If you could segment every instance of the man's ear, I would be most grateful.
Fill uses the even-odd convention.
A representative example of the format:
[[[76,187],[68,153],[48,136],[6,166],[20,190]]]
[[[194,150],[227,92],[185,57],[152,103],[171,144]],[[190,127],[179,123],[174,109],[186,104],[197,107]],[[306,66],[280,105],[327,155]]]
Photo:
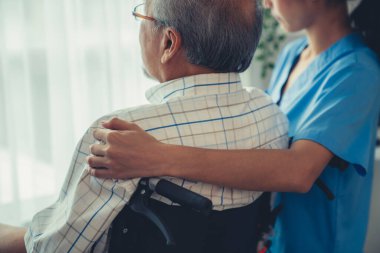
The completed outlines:
[[[171,60],[180,50],[182,46],[182,40],[181,35],[177,31],[172,28],[166,28],[162,37],[161,46],[163,52],[162,55],[161,59],[161,63],[164,64]]]

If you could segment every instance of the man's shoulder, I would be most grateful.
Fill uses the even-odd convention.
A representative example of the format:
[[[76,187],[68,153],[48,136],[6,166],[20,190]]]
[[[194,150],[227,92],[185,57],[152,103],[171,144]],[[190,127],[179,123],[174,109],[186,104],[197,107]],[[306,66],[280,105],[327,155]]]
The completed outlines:
[[[259,88],[252,86],[247,86],[243,88],[250,94],[250,96],[262,97],[266,97],[270,98],[270,96],[263,90]]]
[[[92,127],[97,127],[101,126],[101,122],[109,120],[113,118],[118,118],[126,121],[133,122],[152,119],[153,118],[157,117],[162,113],[163,109],[166,106],[163,104],[142,104],[144,105],[139,105],[137,106],[120,109],[109,113],[97,119],[92,125]]]
[[[278,107],[275,103],[270,95],[263,90],[259,88],[253,87],[245,87],[245,88],[249,94],[249,95],[251,98],[252,99],[257,100],[258,103],[256,103],[259,107],[260,105],[261,104],[270,105],[277,108]]]
[[[101,122],[109,120],[113,118],[117,118],[138,124],[143,130],[148,131],[158,129],[164,126],[176,125],[177,123],[192,122],[199,122],[220,117],[221,110],[228,112],[226,117],[231,118],[235,118],[239,115],[243,115],[247,113],[251,113],[255,114],[259,113],[264,116],[267,115],[276,120],[281,117],[283,122],[285,117],[276,104],[272,100],[272,98],[261,89],[253,87],[247,87],[242,90],[236,92],[208,95],[185,97],[178,97],[159,104],[147,104],[115,111],[103,116],[94,122],[92,126],[94,128],[101,127]]]

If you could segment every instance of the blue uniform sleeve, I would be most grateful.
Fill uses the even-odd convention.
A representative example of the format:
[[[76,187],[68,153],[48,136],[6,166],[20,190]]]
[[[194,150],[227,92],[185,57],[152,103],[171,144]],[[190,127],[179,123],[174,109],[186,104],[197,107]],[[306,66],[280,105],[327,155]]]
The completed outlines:
[[[294,133],[293,140],[294,142],[302,139],[311,140],[320,144],[327,148],[336,156],[352,164],[361,175],[365,175],[368,170],[371,163],[370,153],[373,147],[376,137],[376,130],[380,104],[379,105],[380,83],[379,71],[375,68],[370,69],[368,66],[363,66],[351,64],[350,65],[330,72],[318,91],[318,95],[307,106],[305,115],[299,123],[298,131]]]

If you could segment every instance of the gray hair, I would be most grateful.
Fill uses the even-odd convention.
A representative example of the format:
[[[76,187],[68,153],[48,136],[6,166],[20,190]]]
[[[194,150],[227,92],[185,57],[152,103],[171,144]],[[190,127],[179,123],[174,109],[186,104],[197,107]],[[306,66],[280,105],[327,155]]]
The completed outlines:
[[[172,27],[181,34],[184,48],[188,61],[192,64],[203,66],[214,70],[218,72],[244,72],[250,65],[255,51],[258,45],[262,29],[262,16],[260,4],[254,0],[153,0],[153,15],[158,20],[157,24],[158,28],[163,27]],[[242,5],[243,1],[251,5],[247,8]]]

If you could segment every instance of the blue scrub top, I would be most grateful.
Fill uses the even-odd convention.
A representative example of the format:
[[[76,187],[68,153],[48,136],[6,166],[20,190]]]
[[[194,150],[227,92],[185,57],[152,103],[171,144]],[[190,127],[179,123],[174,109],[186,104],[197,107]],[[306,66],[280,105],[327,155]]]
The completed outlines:
[[[374,160],[374,154],[378,116],[380,107],[380,64],[375,54],[366,47],[361,37],[357,34],[350,34],[337,42],[318,56],[286,91],[281,98],[281,90],[300,54],[308,44],[307,38],[303,38],[288,45],[279,56],[268,91],[276,103],[281,99],[280,108],[288,116],[290,124],[289,136],[293,138],[293,143],[299,140],[311,140],[322,145],[338,157],[349,163],[349,167],[342,171],[332,165],[327,166],[320,177],[336,197],[334,200],[328,200],[324,192],[315,185],[307,194],[287,193],[279,193],[276,201],[285,204],[276,222],[272,253],[362,253],[364,245],[367,227]]]

